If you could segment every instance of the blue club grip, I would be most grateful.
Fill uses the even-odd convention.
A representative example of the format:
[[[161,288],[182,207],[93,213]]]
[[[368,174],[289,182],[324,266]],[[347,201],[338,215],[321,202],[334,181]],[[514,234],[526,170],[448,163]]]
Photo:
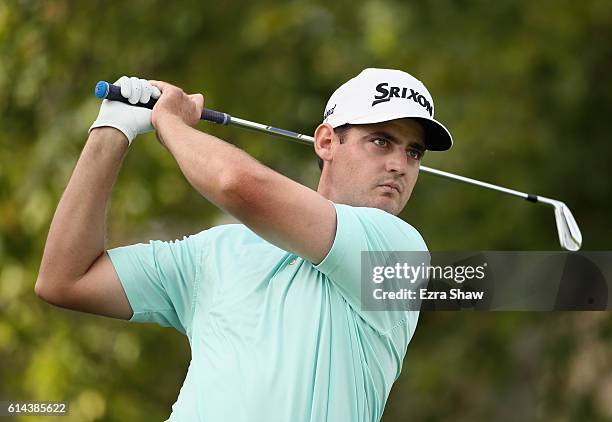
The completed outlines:
[[[131,104],[121,93],[121,87],[116,85],[109,84],[109,82],[101,81],[96,84],[95,93],[96,97],[101,99],[105,99],[122,102],[127,104],[145,108],[152,109],[158,100],[151,98],[146,104],[144,103]]]
[[[224,125],[228,125],[230,121],[231,116],[225,113],[209,109],[203,108],[202,115],[201,119],[203,120],[212,122]]]
[[[111,84],[105,81],[99,81],[96,85],[94,92],[95,96],[100,99],[106,99],[114,101],[119,101],[130,105],[152,109],[158,100],[152,98],[146,103],[131,104],[121,93],[121,89],[119,86]],[[201,115],[201,119],[207,121],[224,125],[228,125],[231,120],[231,115],[210,109],[204,108]]]

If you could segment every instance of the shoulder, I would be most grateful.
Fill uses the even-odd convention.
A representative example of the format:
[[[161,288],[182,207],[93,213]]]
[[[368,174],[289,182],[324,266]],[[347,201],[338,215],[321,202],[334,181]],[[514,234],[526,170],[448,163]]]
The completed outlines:
[[[427,246],[419,231],[413,226],[400,218],[381,209],[366,207],[357,207],[341,204],[334,204],[337,213],[338,225],[350,225],[352,230],[360,227],[373,236],[379,235],[403,244],[406,244],[406,248],[410,250],[419,250],[428,251]]]

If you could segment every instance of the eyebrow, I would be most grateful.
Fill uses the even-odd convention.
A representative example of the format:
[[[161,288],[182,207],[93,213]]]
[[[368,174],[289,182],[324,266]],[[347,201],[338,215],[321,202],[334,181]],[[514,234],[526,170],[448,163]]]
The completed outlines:
[[[388,132],[384,131],[375,131],[364,135],[362,139],[370,138],[374,137],[383,138],[395,144],[399,144],[402,142],[398,138]],[[417,142],[413,141],[408,144],[407,146],[415,148],[423,152],[426,150],[425,146]]]

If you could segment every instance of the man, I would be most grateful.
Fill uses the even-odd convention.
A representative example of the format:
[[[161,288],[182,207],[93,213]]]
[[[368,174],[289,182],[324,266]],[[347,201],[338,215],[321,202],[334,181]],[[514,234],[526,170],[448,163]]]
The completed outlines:
[[[117,83],[131,104],[159,98],[153,111],[105,100],[52,221],[35,292],[51,304],[96,314],[175,327],[188,336],[193,354],[188,372],[169,421],[378,421],[393,383],[399,375],[406,349],[417,323],[418,311],[364,311],[360,305],[360,251],[428,250],[417,230],[396,216],[406,204],[415,184],[424,150],[446,150],[453,144],[449,132],[433,118],[433,101],[424,84],[403,71],[368,68],[333,92],[322,121],[315,131],[315,150],[323,165],[317,192],[274,172],[231,144],[194,129],[204,105],[201,94],[189,95],[168,83],[122,77]],[[155,241],[104,251],[105,209],[124,156],[134,136],[153,129],[196,190],[244,224],[219,226],[174,242]]]

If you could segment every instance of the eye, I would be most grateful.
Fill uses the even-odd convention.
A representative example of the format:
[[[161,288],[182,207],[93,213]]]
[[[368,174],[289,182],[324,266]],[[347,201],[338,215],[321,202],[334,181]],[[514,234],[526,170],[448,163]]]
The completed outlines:
[[[372,142],[376,145],[380,147],[386,147],[389,143],[389,141],[385,139],[381,138],[377,138],[372,140]]]
[[[422,157],[423,156],[423,152],[419,150],[412,148],[407,150],[407,155],[411,158],[415,160],[420,160]]]

